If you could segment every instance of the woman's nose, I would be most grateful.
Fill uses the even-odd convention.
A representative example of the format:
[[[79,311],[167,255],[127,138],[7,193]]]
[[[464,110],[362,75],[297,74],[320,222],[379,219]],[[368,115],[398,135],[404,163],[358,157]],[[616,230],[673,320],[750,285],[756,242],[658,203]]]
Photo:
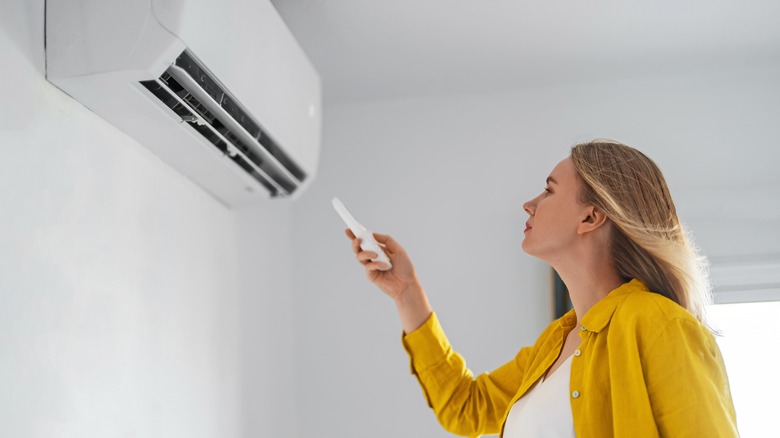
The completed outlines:
[[[523,208],[525,212],[532,216],[534,215],[535,207],[535,206],[532,201],[528,201],[523,204]]]

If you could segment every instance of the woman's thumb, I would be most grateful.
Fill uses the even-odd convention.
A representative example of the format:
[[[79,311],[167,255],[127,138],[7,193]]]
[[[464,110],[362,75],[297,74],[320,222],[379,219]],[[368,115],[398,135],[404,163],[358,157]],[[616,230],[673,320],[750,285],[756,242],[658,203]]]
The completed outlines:
[[[398,248],[399,246],[395,240],[391,236],[383,234],[377,233],[373,233],[374,237],[376,241],[382,244],[386,247],[392,251]]]

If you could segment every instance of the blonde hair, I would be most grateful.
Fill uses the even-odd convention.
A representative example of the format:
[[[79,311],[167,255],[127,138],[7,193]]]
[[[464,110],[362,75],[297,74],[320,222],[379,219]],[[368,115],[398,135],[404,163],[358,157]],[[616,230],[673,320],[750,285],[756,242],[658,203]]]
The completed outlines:
[[[612,252],[617,271],[626,280],[636,278],[645,283],[650,290],[667,297],[684,307],[702,323],[706,324],[706,305],[711,302],[711,293],[706,271],[707,261],[700,256],[678,218],[674,204],[662,173],[654,162],[638,150],[618,142],[603,140],[596,140],[571,147],[571,157],[582,183],[581,201],[603,210],[613,225],[611,236]]]

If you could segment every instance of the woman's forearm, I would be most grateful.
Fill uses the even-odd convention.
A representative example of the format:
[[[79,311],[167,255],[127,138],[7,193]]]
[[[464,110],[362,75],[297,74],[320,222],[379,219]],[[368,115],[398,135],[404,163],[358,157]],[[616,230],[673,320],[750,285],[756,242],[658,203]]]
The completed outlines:
[[[415,283],[394,299],[400,317],[404,333],[408,334],[414,331],[418,328],[430,317],[432,310],[425,291],[419,283]]]

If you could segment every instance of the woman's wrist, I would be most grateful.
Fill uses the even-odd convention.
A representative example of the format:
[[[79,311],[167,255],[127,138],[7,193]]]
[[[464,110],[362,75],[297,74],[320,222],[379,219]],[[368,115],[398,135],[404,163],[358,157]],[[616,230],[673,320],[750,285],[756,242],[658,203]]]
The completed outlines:
[[[402,324],[404,332],[408,334],[414,331],[425,323],[432,313],[432,309],[422,286],[416,283],[407,288],[394,299]]]

